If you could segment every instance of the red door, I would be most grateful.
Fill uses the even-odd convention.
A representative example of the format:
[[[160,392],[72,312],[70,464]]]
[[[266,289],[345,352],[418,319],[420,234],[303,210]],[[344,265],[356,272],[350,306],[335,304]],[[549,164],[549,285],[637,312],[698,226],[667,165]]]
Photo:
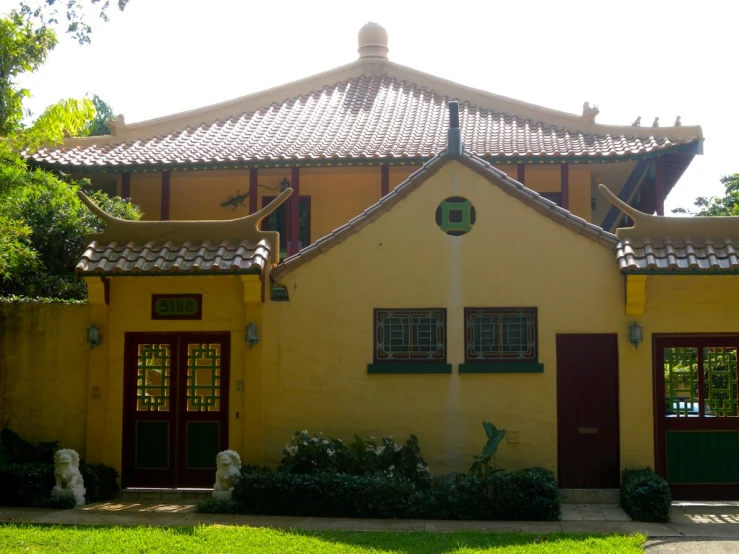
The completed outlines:
[[[620,483],[618,366],[617,334],[560,334],[556,336],[557,360],[557,411],[559,488],[618,488]]]
[[[230,337],[228,333],[127,333],[126,339],[124,386],[123,472],[122,483],[123,487],[153,487],[160,488],[209,487],[213,485],[216,454],[228,446],[228,386],[230,350]]]
[[[674,499],[713,500],[734,500],[739,498],[739,336],[726,335],[722,336],[698,335],[694,336],[654,336],[654,390],[656,461],[656,471],[669,482]]]

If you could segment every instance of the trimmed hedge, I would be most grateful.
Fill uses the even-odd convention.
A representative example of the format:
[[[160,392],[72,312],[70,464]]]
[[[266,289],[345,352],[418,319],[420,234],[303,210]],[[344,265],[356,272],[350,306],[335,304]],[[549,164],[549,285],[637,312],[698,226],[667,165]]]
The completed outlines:
[[[6,506],[55,507],[60,502],[50,501],[51,490],[55,486],[54,469],[53,464],[37,463],[13,463],[0,466],[0,505]],[[88,504],[116,498],[119,491],[117,481],[118,475],[116,470],[102,464],[95,464],[89,465],[81,460],[80,469],[86,489],[86,500]]]
[[[300,516],[378,518],[493,520],[558,520],[560,512],[559,492],[554,475],[548,470],[533,468],[511,473],[497,473],[480,476],[457,474],[434,478],[417,484],[403,478],[390,479],[381,475],[352,475],[336,473],[305,474],[270,473],[266,474],[243,473],[234,488],[233,497],[239,513]]]
[[[621,506],[624,510],[633,520],[649,522],[668,522],[670,517],[671,495],[669,486],[665,480],[650,469],[646,468],[637,470],[633,469],[625,469],[622,474],[621,495]]]

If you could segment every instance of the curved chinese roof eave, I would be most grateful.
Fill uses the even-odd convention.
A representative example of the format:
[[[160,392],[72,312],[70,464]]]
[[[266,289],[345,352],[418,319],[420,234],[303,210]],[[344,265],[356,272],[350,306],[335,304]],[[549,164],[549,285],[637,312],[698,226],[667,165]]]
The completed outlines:
[[[739,240],[739,216],[711,217],[703,217],[699,216],[689,217],[660,216],[652,215],[642,212],[622,201],[603,184],[599,184],[598,188],[611,203],[633,220],[634,225],[630,227],[624,227],[616,229],[615,234],[622,240],[665,239],[676,239],[684,237],[720,238],[733,237]]]

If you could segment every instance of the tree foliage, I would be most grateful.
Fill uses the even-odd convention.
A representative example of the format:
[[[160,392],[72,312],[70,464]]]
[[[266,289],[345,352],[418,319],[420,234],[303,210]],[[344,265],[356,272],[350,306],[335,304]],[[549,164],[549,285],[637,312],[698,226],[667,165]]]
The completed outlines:
[[[22,126],[22,121],[26,114],[23,108],[23,100],[31,95],[27,89],[18,86],[17,79],[22,74],[36,71],[46,60],[49,53],[56,45],[56,36],[53,30],[43,27],[35,29],[29,21],[15,11],[7,17],[0,19],[0,136],[7,137]]]
[[[720,179],[725,188],[725,195],[722,197],[697,197],[694,204],[698,209],[697,211],[681,208],[674,209],[672,213],[678,213],[689,214],[697,216],[739,216],[739,172],[731,175],[725,176]]]
[[[0,19],[0,295],[21,295],[29,297],[54,297],[68,299],[81,299],[86,297],[85,283],[74,276],[74,268],[86,245],[86,234],[101,229],[102,224],[75,196],[80,184],[39,169],[29,168],[20,153],[27,155],[42,146],[60,143],[65,137],[85,135],[101,129],[99,120],[106,120],[112,110],[99,97],[63,100],[49,107],[30,126],[23,122],[29,114],[22,103],[31,93],[17,84],[20,75],[38,70],[57,43],[54,25],[59,23],[60,13],[64,12],[68,23],[67,31],[81,43],[89,42],[90,27],[84,21],[84,7],[81,0],[37,0],[35,8],[22,0],[20,10]],[[101,192],[94,192],[90,194],[100,207],[112,214],[127,219],[138,219],[140,215],[138,208],[119,198],[111,198]],[[109,1],[87,0],[100,9],[100,16],[106,21]],[[119,0],[118,6],[122,11],[128,0]]]
[[[7,165],[0,165],[0,182],[13,184],[0,197],[0,226],[17,226],[11,249],[0,251],[0,296],[15,295],[77,299],[86,297],[85,284],[74,275],[74,269],[87,243],[86,234],[102,231],[103,223],[85,207],[76,195],[79,185],[66,182],[48,172],[38,169],[30,171]],[[125,219],[139,219],[140,211],[128,201],[117,197],[111,198],[101,192],[91,192],[90,197],[106,212]]]
[[[111,130],[108,125],[108,119],[115,117],[112,108],[108,103],[101,99],[98,95],[94,94],[91,100],[95,110],[95,115],[93,120],[88,124],[85,135],[88,136],[96,136],[109,135],[111,134]]]
[[[81,44],[87,44],[91,42],[90,36],[92,28],[87,19],[87,10],[92,9],[98,12],[99,18],[105,22],[109,21],[110,0],[46,0],[20,0],[20,13],[28,19],[33,19],[37,21],[42,29],[66,25],[65,33],[70,35]],[[124,10],[130,0],[117,0],[116,4],[120,12]]]

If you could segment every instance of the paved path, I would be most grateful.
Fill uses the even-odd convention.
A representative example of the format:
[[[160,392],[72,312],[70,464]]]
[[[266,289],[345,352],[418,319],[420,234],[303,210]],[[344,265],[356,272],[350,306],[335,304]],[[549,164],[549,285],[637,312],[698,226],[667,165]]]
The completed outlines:
[[[562,520],[553,522],[515,522],[481,521],[390,520],[210,514],[198,514],[194,512],[194,504],[139,503],[130,501],[100,503],[72,510],[56,510],[25,508],[0,508],[0,522],[21,522],[45,524],[82,525],[118,525],[187,526],[201,524],[242,525],[310,530],[406,531],[451,532],[468,530],[481,531],[512,531],[542,533],[573,532],[594,533],[641,533],[648,536],[647,552],[658,554],[674,552],[739,552],[739,543],[727,542],[739,539],[739,503],[691,505],[674,504],[671,523],[665,524],[633,522],[616,505],[562,505]]]

